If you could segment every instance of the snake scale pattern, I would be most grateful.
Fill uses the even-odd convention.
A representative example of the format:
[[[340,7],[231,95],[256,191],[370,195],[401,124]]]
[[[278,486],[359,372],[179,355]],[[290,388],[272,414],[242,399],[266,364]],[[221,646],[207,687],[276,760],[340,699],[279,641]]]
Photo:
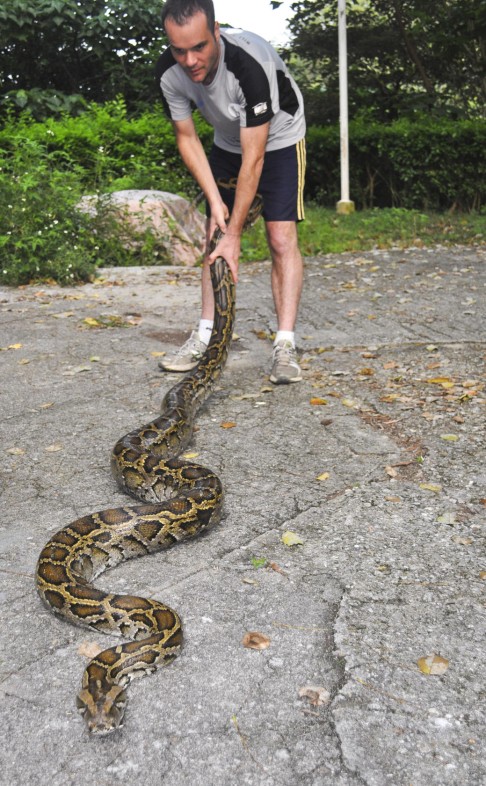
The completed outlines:
[[[120,488],[145,504],[103,510],[78,519],[56,533],[44,547],[39,557],[36,574],[37,591],[49,609],[73,623],[127,638],[128,642],[104,650],[91,660],[84,672],[77,704],[91,734],[106,735],[123,725],[126,703],[126,687],[133,678],[153,672],[158,666],[169,663],[179,652],[182,644],[181,620],[174,610],[156,600],[101,591],[92,584],[102,572],[126,560],[164,549],[185,539],[192,538],[219,521],[223,492],[221,481],[211,470],[178,457],[191,440],[196,413],[224,368],[233,329],[235,302],[234,284],[226,262],[219,257],[210,269],[215,297],[215,321],[209,345],[199,364],[167,392],[162,403],[160,417],[124,436],[115,444],[110,465]],[[253,223],[261,212],[261,200],[257,196],[250,210],[246,224]],[[213,249],[218,239],[215,235]]]

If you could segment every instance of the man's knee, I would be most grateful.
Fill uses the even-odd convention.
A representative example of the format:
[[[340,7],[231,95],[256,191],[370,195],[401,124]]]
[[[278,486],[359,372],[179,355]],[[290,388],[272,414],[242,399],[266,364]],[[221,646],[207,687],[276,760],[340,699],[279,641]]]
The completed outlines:
[[[298,240],[296,222],[267,222],[266,226],[267,240],[273,258],[277,257],[279,258],[293,256],[299,253],[298,248]]]

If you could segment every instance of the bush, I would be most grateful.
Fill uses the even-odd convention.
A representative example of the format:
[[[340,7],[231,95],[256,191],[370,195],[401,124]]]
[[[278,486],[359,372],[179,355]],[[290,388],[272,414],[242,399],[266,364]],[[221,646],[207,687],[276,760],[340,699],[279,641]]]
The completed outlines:
[[[159,264],[165,260],[156,238],[148,232],[127,253],[125,236],[108,212],[100,210],[94,220],[75,208],[83,194],[98,195],[124,189],[155,189],[192,196],[199,190],[180,160],[171,124],[159,109],[129,119],[123,101],[119,100],[102,105],[93,104],[82,116],[36,122],[30,117],[7,120],[0,132],[0,282],[11,284],[50,279],[65,283],[89,279],[98,265]],[[355,120],[350,126],[351,196],[359,208],[378,207],[435,211],[454,208],[479,210],[486,200],[486,124],[482,121],[424,121],[412,123],[403,120],[387,126]],[[307,199],[333,209],[340,196],[339,128],[309,128],[307,143],[308,150]],[[242,244],[247,258],[261,257],[264,240],[262,230],[259,242],[245,237]],[[200,119],[195,120],[204,145],[209,146],[213,131]]]
[[[438,121],[425,118],[419,122],[401,120],[386,126],[361,120],[350,123],[349,136],[350,186],[351,197],[360,208],[381,207],[403,207],[409,209],[442,211],[451,209],[479,210],[486,202],[486,124],[483,120]],[[332,206],[340,199],[340,148],[339,127],[309,127],[307,139],[308,160],[312,162],[307,174],[307,198],[325,206]]]
[[[22,137],[42,144],[48,153],[57,153],[65,166],[76,170],[85,190],[106,192],[131,188],[164,190],[174,193],[196,193],[198,188],[180,160],[171,122],[166,118],[161,109],[129,118],[123,100],[119,99],[102,105],[92,104],[85,113],[77,117],[65,117],[60,120],[49,119],[44,122],[35,122],[27,116],[18,121],[9,121],[0,132],[0,148],[8,155]],[[204,143],[209,143],[213,133],[205,123],[198,121],[198,130]]]
[[[21,146],[13,147],[9,158],[2,161],[0,175],[0,282],[8,284],[26,283],[33,279],[53,279],[63,283],[87,279],[96,267],[96,247],[93,234],[85,217],[76,210],[75,205],[80,195],[78,178],[74,172],[68,173],[58,166],[58,155],[46,156],[41,145],[26,139]]]

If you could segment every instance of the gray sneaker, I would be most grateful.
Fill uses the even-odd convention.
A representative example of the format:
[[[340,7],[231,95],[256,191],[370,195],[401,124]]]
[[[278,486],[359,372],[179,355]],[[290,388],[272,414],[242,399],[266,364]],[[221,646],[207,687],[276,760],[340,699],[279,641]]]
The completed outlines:
[[[301,370],[297,361],[297,354],[295,349],[289,341],[280,341],[275,346],[273,352],[272,365],[270,381],[275,384],[286,384],[302,380]]]
[[[198,331],[193,331],[188,339],[179,350],[168,355],[159,361],[158,366],[165,371],[184,372],[189,371],[194,368],[201,359],[207,348],[206,344],[200,340]]]

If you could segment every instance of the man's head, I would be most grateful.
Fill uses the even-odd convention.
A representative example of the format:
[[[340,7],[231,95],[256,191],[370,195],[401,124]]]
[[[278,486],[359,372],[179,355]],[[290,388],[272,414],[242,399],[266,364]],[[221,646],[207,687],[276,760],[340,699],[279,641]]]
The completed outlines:
[[[214,30],[215,24],[215,14],[213,0],[166,0],[162,9],[161,14],[162,25],[165,27],[166,20],[169,16],[177,25],[182,26],[196,13],[201,12],[206,16],[209,30]]]
[[[218,67],[220,52],[219,39],[220,41],[219,26],[215,21],[214,8],[212,0],[167,0],[162,11],[162,20],[174,58],[191,80],[198,83],[211,84]]]

